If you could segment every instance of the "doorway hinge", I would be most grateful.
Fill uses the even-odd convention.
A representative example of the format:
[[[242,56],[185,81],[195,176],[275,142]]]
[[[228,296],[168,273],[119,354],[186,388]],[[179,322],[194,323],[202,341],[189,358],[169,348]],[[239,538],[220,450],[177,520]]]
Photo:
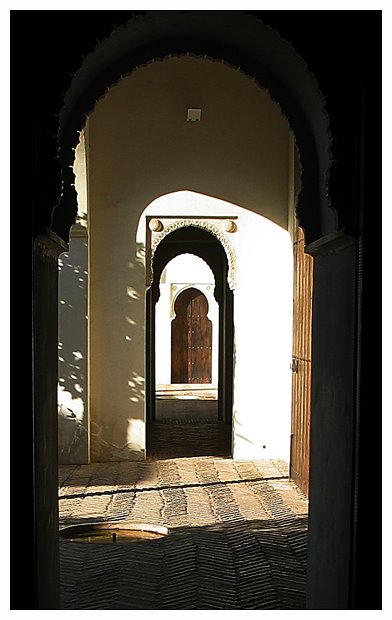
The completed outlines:
[[[293,357],[292,359],[292,363],[290,364],[290,368],[291,368],[293,373],[298,373],[299,367],[299,361],[297,358]]]

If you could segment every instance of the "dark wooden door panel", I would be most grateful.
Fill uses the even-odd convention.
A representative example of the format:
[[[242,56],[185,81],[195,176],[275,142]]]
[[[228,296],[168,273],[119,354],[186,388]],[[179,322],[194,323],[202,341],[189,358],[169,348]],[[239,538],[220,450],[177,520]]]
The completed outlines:
[[[211,383],[212,365],[212,322],[207,318],[208,302],[204,295],[198,289],[190,288],[182,292],[178,297],[175,304],[175,317],[172,322],[172,332],[172,383]]]
[[[207,318],[208,306],[208,302],[204,295],[201,293],[192,299],[191,312],[191,345],[190,356],[191,362],[190,383],[211,383],[212,353],[212,322]]]

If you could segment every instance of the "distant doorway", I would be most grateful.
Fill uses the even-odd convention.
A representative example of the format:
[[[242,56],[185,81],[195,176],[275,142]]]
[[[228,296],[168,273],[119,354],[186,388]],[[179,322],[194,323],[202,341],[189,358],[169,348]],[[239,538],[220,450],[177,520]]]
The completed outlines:
[[[180,293],[175,302],[175,317],[172,322],[171,329],[171,384],[211,384],[212,380],[212,321],[207,317],[208,309],[208,301],[202,292],[195,288],[191,287]]]
[[[159,244],[155,251],[152,271],[154,275],[152,285],[147,292],[147,328],[146,332],[147,368],[146,380],[147,458],[151,460],[197,456],[230,456],[232,452],[233,360],[233,293],[228,284],[228,263],[225,251],[219,240],[211,233],[197,226],[185,226],[168,234]],[[182,268],[186,256],[199,259],[208,266],[212,273],[177,273],[178,265]],[[182,257],[174,270],[174,259]]]

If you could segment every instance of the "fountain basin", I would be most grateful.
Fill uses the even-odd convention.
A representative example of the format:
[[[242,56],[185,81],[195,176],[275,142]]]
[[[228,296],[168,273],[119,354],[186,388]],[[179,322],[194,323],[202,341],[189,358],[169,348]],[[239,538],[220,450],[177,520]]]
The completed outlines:
[[[150,524],[120,521],[118,522],[95,522],[75,525],[61,528],[59,532],[60,539],[72,542],[93,543],[110,543],[114,544],[129,543],[148,540],[152,541],[160,539],[169,534],[168,528]]]

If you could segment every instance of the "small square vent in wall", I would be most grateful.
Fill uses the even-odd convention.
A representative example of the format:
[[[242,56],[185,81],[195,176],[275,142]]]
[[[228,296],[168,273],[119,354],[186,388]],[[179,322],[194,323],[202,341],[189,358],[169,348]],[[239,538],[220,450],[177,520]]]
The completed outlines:
[[[201,119],[201,109],[191,108],[187,110],[187,121],[200,121]]]

